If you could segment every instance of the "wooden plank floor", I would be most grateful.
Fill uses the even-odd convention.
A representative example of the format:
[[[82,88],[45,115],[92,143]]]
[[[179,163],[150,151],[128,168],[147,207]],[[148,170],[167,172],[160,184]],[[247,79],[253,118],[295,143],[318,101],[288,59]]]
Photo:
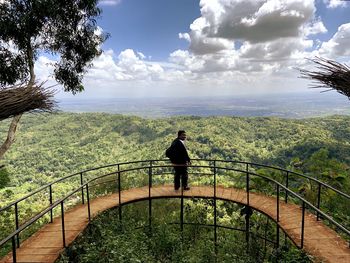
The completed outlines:
[[[344,263],[350,263],[350,249],[345,241],[339,237],[337,233],[326,226],[320,221],[316,221],[315,216],[306,212],[305,221],[304,248],[308,253],[325,262]],[[61,217],[54,218],[54,222],[46,225],[32,236],[22,243],[20,248],[17,251],[17,262],[54,262],[63,250],[63,243],[61,227]],[[280,201],[280,220],[279,224],[294,241],[296,244],[300,244],[300,235],[302,211],[299,206]],[[84,230],[88,223],[88,215],[87,204],[76,206],[65,213],[65,226],[66,244],[68,245]],[[250,197],[250,206],[257,210],[262,212],[275,219],[277,214],[275,198],[251,192]],[[117,206],[119,202],[117,193],[111,195],[97,198],[90,201],[91,207],[92,217],[107,209]],[[217,189],[217,198],[237,202],[242,204],[246,204],[246,195],[245,191],[232,188],[224,188],[219,186]],[[122,192],[121,197],[121,203],[125,203],[147,198],[149,193],[147,187],[127,190]],[[169,197],[179,197],[182,191],[174,191],[173,186],[168,185],[164,186],[153,187],[151,193],[152,198]],[[213,188],[208,186],[198,186],[184,192],[184,196],[189,197],[213,197],[214,193]],[[0,262],[5,263],[12,262],[12,255],[10,254],[4,258]]]

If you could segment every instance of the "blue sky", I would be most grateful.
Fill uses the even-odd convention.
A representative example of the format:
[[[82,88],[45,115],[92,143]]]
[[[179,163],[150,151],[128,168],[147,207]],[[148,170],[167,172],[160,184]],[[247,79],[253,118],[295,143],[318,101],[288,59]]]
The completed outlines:
[[[334,0],[115,0],[102,0],[99,4],[103,12],[97,22],[103,31],[110,33],[111,37],[102,45],[103,54],[94,60],[84,79],[85,92],[76,96],[81,98],[102,97],[148,97],[221,96],[298,92],[318,92],[307,88],[309,83],[299,77],[299,73],[295,68],[313,68],[307,59],[319,56],[346,63],[350,63],[350,2]],[[36,65],[37,75],[43,79],[48,78],[53,70],[49,63],[52,58],[41,56]],[[69,97],[72,95],[61,92],[58,97]]]
[[[103,46],[104,49],[112,49],[121,51],[129,48],[140,51],[156,60],[166,60],[171,52],[177,49],[186,49],[188,45],[185,41],[179,39],[178,32],[185,32],[189,30],[189,26],[196,18],[200,16],[199,1],[189,0],[179,0],[173,1],[165,0],[125,0],[116,5],[101,5],[103,11],[101,20],[99,20],[99,25],[107,32],[111,33],[111,37]]]
[[[103,10],[102,17],[99,21],[99,25],[107,32],[111,33],[111,37],[103,46],[104,49],[112,49],[120,51],[130,48],[141,52],[155,60],[166,60],[171,52],[178,49],[188,49],[188,43],[182,39],[179,39],[178,34],[181,32],[188,32],[190,29],[190,24],[201,15],[199,4],[199,0],[123,0],[119,1],[109,1],[107,5],[102,3],[100,6]],[[313,39],[319,39],[325,42],[333,36],[337,31],[340,24],[350,23],[350,9],[341,6],[337,8],[327,8],[327,5],[323,0],[315,1],[316,11],[316,16],[319,16],[329,31],[325,33],[319,34]]]

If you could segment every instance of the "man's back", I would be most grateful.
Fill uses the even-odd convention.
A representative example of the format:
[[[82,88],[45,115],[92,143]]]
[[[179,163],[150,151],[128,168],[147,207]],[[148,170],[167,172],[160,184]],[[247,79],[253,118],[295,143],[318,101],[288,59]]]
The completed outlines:
[[[183,142],[178,138],[176,138],[172,143],[173,150],[174,152],[174,156],[172,160],[170,160],[174,163],[179,164],[185,164],[185,163],[190,161],[190,159],[185,146]]]
[[[189,190],[188,183],[188,176],[187,167],[190,163],[190,159],[185,146],[186,134],[187,133],[183,130],[179,130],[178,133],[178,137],[173,141],[171,146],[166,152],[168,157],[171,156],[170,160],[173,164],[177,164],[179,165],[174,165],[175,174],[174,179],[174,189],[177,190],[180,188],[180,183],[182,183],[182,186],[184,190]],[[171,149],[171,154],[167,154],[169,149]]]

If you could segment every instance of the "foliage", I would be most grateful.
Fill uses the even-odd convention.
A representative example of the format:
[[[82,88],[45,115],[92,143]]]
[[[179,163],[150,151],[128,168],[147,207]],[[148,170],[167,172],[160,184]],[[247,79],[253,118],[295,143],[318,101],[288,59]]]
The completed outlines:
[[[9,184],[10,180],[9,174],[6,168],[0,166],[0,189],[5,187]]]
[[[176,135],[177,130],[184,129],[188,132],[188,147],[191,158],[201,158],[241,160],[280,166],[318,178],[346,193],[350,193],[348,170],[350,163],[350,146],[348,142],[350,138],[350,118],[346,116],[334,116],[297,120],[287,120],[275,118],[199,117],[178,117],[159,119],[144,119],[137,117],[98,113],[81,114],[59,113],[58,114],[24,115],[19,135],[16,142],[4,161],[11,176],[11,181],[8,186],[0,190],[0,201],[2,206],[56,179],[85,169],[123,161],[165,158],[164,152]],[[342,224],[349,227],[350,217],[349,201],[323,189],[321,196],[321,208],[329,212]],[[213,220],[211,203],[194,201],[186,203],[186,221],[212,224]],[[33,215],[48,205],[48,193],[42,193],[21,204],[19,208],[21,221]],[[290,176],[290,187],[315,204],[318,185]],[[227,205],[220,205],[220,223],[234,227],[242,227],[245,221],[235,212],[237,208]],[[225,172],[218,170],[218,184],[245,188],[245,177],[236,172]],[[13,212],[0,215],[0,231],[2,237],[13,230],[14,222]],[[54,200],[76,187],[81,182],[72,179],[53,188]],[[251,191],[262,190],[269,194],[276,194],[274,186],[252,176]],[[125,187],[139,186],[147,184],[147,177],[129,173],[123,180]],[[257,169],[251,166],[251,170],[284,183],[286,174],[267,169]],[[159,229],[160,233],[165,232],[168,239],[164,239],[164,244],[173,244],[177,242],[176,237],[167,231],[171,231],[171,222],[167,222],[167,229]],[[203,231],[194,227],[185,227],[191,230],[185,234],[193,240],[201,237]],[[190,183],[212,184],[212,177],[190,177]],[[108,187],[96,187],[94,194],[105,194],[116,189],[114,185],[105,183]],[[266,224],[264,220],[254,215],[255,224],[253,228],[259,233]],[[208,240],[197,243],[196,249],[209,254],[214,251],[203,250]],[[171,183],[172,179],[168,177],[154,178],[154,183]],[[243,238],[238,235],[222,234],[233,243]],[[128,248],[129,235],[117,243],[114,245]],[[0,138],[6,136],[6,121],[0,125]],[[256,253],[264,258],[260,242],[256,244]],[[155,244],[161,251],[167,251],[168,245]],[[80,201],[78,196],[72,200],[71,205]],[[147,233],[140,231],[136,239],[140,238]],[[266,255],[276,253],[272,250],[267,250]],[[138,251],[130,250],[129,257]],[[223,250],[222,259],[229,248]],[[186,253],[179,249],[178,254]],[[211,172],[204,169],[200,172]],[[165,255],[169,252],[158,252]],[[276,235],[271,231],[270,236]],[[273,228],[267,224],[268,229]]]
[[[313,155],[322,149],[328,153],[320,162],[325,165],[320,168],[323,172],[326,165],[333,165],[332,169],[338,167],[335,174],[327,172],[329,176],[322,175],[322,181],[329,177],[329,182],[343,191],[349,193],[350,189],[345,182],[338,183],[338,175],[343,175],[350,163],[350,146],[348,142],[350,138],[350,118],[345,116],[337,116],[299,120],[286,120],[274,118],[209,117],[205,118],[177,117],[166,119],[144,119],[136,117],[98,113],[80,114],[60,113],[52,115],[44,114],[34,116],[24,115],[20,129],[20,133],[15,144],[4,161],[12,178],[10,188],[16,196],[10,197],[11,200],[57,178],[85,169],[111,163],[133,160],[165,158],[164,154],[165,150],[176,136],[177,129],[183,128],[188,131],[189,136],[187,144],[191,158],[201,158],[243,160],[295,169],[313,176],[321,176],[311,165],[321,155]],[[4,121],[0,126],[0,138],[6,137],[8,123]],[[290,166],[298,157],[301,167]],[[324,161],[328,158],[329,162]]]
[[[274,262],[278,259],[283,258],[284,262],[306,262],[311,262],[303,252],[290,247],[290,241],[282,250],[278,251],[271,245],[260,246],[256,240],[252,238],[249,250],[247,250],[244,233],[237,231],[218,228],[218,240],[216,248],[213,239],[213,227],[194,225],[184,225],[183,234],[180,230],[180,225],[170,223],[179,221],[179,209],[178,200],[158,200],[152,207],[153,212],[152,229],[149,228],[147,214],[148,202],[140,202],[123,207],[122,222],[118,216],[118,208],[107,211],[94,220],[86,230],[62,255],[58,262],[158,262],[165,263],[169,262],[179,263],[216,262]],[[193,219],[204,219],[204,224],[209,211],[202,212],[208,205],[209,200],[195,200],[195,202],[190,201],[186,203],[185,222],[194,222]],[[236,217],[239,212],[240,206],[224,202],[219,205],[220,219],[224,217],[225,206],[229,206]],[[266,238],[272,238],[270,233]],[[274,225],[268,225],[272,229]],[[255,218],[252,223],[257,222]]]
[[[96,24],[96,19],[100,14],[101,10],[97,6],[97,1],[93,0],[58,1],[54,0],[35,1],[28,0],[9,0],[0,2],[0,41],[2,44],[0,50],[0,83],[3,85],[10,84],[14,84],[19,81],[26,82],[29,74],[33,77],[33,72],[29,72],[33,69],[34,62],[37,58],[40,52],[48,52],[59,55],[59,60],[55,65],[55,79],[64,86],[66,91],[78,92],[83,90],[81,83],[83,73],[85,68],[92,59],[100,53],[99,45],[106,39],[106,35],[100,34]]]

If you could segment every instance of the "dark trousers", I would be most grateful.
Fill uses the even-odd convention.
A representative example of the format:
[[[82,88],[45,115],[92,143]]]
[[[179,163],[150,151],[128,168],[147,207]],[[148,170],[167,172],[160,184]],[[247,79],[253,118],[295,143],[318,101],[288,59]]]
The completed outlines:
[[[181,178],[183,188],[188,186],[188,177],[187,166],[174,166],[175,173],[174,182],[174,188],[177,189],[180,187],[180,180]]]

